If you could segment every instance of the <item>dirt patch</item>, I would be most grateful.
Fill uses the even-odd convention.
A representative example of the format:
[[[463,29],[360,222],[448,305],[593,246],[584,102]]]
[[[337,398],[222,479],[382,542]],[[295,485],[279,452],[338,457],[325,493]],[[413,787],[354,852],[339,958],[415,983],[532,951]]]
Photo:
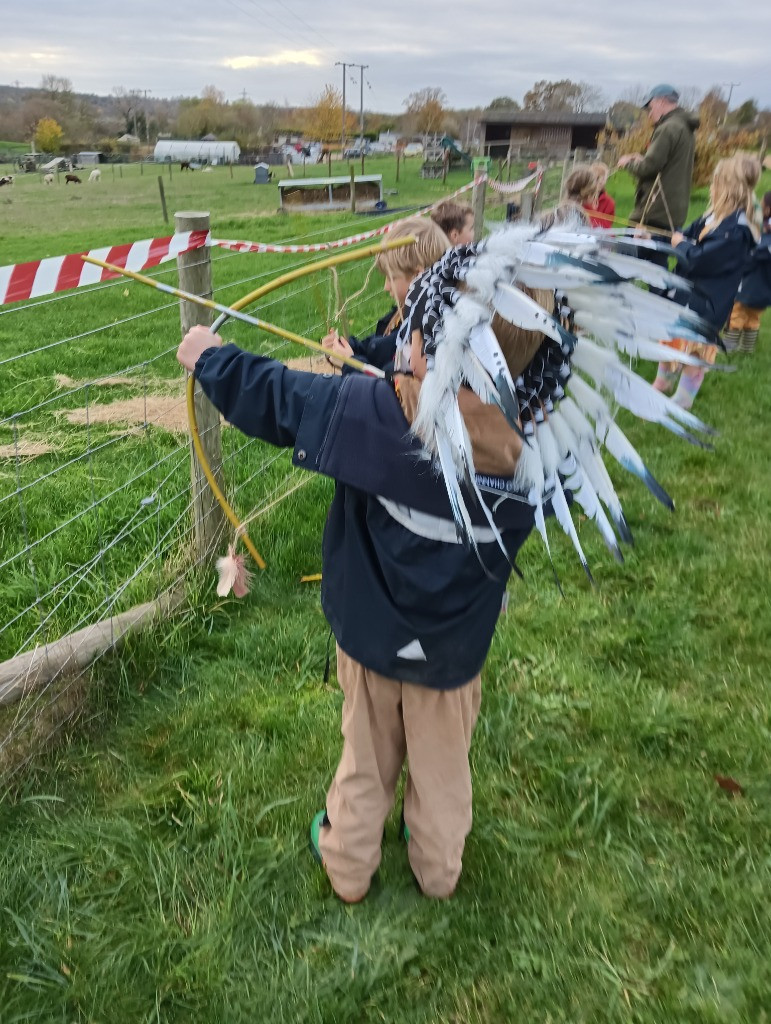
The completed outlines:
[[[0,459],[13,459],[17,457],[24,458],[35,458],[50,453],[56,449],[50,444],[42,441],[31,441],[19,440],[18,444],[10,444],[0,445]]]
[[[321,355],[309,355],[285,360],[285,364],[289,369],[298,370],[319,374],[340,373],[341,371],[328,363],[325,356]]]
[[[58,388],[78,389],[88,385],[97,387],[118,386],[142,386],[142,382],[134,378],[123,376],[106,377],[98,380],[80,381],[69,377],[63,374],[56,374],[54,377],[55,383]]]
[[[175,433],[185,433],[189,430],[185,398],[177,396],[148,396],[116,401],[108,404],[92,404],[88,407],[64,411],[59,414],[73,425],[124,423],[130,425],[150,425]]]

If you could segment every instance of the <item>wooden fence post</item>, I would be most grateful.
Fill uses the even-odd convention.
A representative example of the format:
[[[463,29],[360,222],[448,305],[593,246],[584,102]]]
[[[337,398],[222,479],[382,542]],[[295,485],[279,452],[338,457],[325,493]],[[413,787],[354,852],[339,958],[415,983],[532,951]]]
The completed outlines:
[[[472,208],[474,216],[474,241],[480,241],[484,227],[484,217],[486,186],[486,178],[480,174],[475,179],[472,192]]]
[[[350,176],[350,190],[351,212],[355,214],[356,210],[355,183],[355,168],[352,161],[349,166]]]
[[[214,554],[225,526],[224,514],[212,492],[196,456],[191,442],[191,471],[195,559],[205,562]],[[219,486],[223,491],[220,416],[196,383],[195,392],[195,406],[197,423],[202,445]],[[180,289],[209,298],[212,294],[212,280],[210,248],[205,246],[177,256]],[[182,336],[196,324],[211,325],[213,316],[209,310],[185,301],[180,300],[180,316]],[[210,231],[210,216],[208,212],[177,212],[175,216],[175,232]]]

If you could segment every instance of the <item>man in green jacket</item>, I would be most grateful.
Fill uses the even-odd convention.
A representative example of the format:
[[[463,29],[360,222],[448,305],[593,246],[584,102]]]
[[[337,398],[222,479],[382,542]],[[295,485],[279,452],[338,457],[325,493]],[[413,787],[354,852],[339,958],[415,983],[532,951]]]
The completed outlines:
[[[698,118],[678,106],[679,94],[671,85],[659,84],[652,89],[642,104],[654,126],[653,134],[645,155],[634,153],[622,156],[618,162],[619,168],[626,168],[639,179],[631,218],[634,222],[669,232],[680,229],[685,222],[689,205],[695,146],[694,133],[699,123]]]

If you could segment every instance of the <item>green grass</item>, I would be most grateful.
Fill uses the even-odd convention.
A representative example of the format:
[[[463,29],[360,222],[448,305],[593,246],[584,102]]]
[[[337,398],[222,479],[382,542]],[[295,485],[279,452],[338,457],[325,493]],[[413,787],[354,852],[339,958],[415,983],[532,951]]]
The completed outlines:
[[[254,1021],[625,1022],[707,1024],[768,1022],[771,989],[769,703],[768,421],[771,332],[766,316],[757,356],[737,361],[737,372],[707,377],[697,410],[721,432],[714,455],[686,446],[656,427],[633,424],[629,434],[678,505],[673,515],[655,505],[636,481],[614,474],[638,544],[617,567],[585,523],[580,529],[599,587],[590,589],[566,539],[552,530],[552,545],[566,594],[560,598],[538,541],[528,543],[485,671],[483,707],[472,750],[476,813],[458,893],[450,903],[429,903],[415,892],[394,815],[387,826],[380,877],[363,906],[341,907],[306,850],[307,825],[323,800],[339,751],[340,694],[322,679],[327,634],[315,586],[298,578],[320,570],[320,535],[332,485],[316,479],[257,523],[253,538],[270,563],[244,602],[220,601],[205,583],[189,611],[95,667],[82,718],[70,737],[23,775],[0,807],[0,1017],[1,1021],[233,1022]],[[68,346],[5,366],[5,415],[43,397],[54,373],[106,372],[174,346],[174,309],[147,327],[136,320],[93,348]],[[132,287],[96,293],[67,314],[68,302],[0,318],[4,350],[60,337],[105,319],[149,300]],[[120,440],[98,468],[108,484],[126,473],[152,438],[156,451],[171,443],[153,430]],[[303,329],[323,316],[328,286],[273,308],[277,322]],[[273,238],[347,223],[340,217],[276,223],[267,217],[239,236]],[[266,257],[242,257],[215,263],[215,279],[229,299],[228,281],[277,266]],[[35,518],[60,515],[51,490],[34,503]],[[632,206],[627,178],[611,181],[622,215]],[[252,450],[228,464],[235,481],[247,480]],[[733,798],[715,783],[715,774],[737,779],[745,792]],[[177,374],[170,353],[151,372],[168,383]],[[244,509],[260,499],[260,479],[245,487]],[[72,237],[80,249],[98,243],[90,229]],[[37,412],[30,418],[45,435],[55,424]],[[65,444],[80,445],[74,428],[58,428]],[[124,223],[125,237],[141,237],[151,229]],[[383,301],[375,298],[357,316],[373,318]],[[77,479],[61,500],[68,509],[77,499]],[[0,519],[9,544],[19,522]]]

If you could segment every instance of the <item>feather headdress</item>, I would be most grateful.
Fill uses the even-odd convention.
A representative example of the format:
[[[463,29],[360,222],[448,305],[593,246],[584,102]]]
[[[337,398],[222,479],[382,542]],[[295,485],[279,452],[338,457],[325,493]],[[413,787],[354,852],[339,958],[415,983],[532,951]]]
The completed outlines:
[[[638,282],[688,295],[691,284],[669,271],[630,254],[630,240],[605,232],[596,236],[580,226],[573,232],[564,224],[545,231],[534,225],[506,226],[482,242],[451,249],[416,281],[410,291],[397,347],[406,349],[414,331],[421,331],[427,367],[413,428],[445,481],[459,538],[474,545],[463,490],[478,498],[486,485],[475,477],[472,449],[458,408],[458,389],[469,386],[483,402],[498,406],[509,423],[523,438],[522,454],[509,492],[534,506],[536,526],[548,548],[543,507],[549,502],[559,523],[569,536],[588,574],[588,568],[570,513],[565,493],[569,490],[616,558],[622,559],[616,537],[631,544],[631,533],[602,457],[603,448],[646,485],[657,499],[671,509],[674,504],[615,421],[615,409],[622,406],[640,418],[656,422],[692,444],[711,447],[704,437],[715,431],[646,382],[620,356],[705,366],[702,360],[662,344],[662,340],[678,337],[718,345],[716,330],[691,309],[639,287]]]

